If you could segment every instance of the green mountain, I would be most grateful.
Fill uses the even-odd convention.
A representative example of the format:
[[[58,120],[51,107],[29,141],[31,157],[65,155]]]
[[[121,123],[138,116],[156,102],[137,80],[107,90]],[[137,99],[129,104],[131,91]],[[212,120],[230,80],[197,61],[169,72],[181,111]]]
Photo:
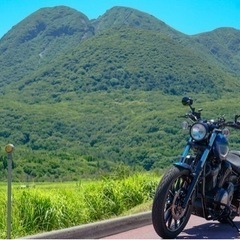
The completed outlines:
[[[77,179],[81,176],[88,176],[110,171],[120,163],[122,163],[137,169],[142,168],[147,170],[166,167],[174,160],[186,141],[178,125],[177,116],[182,114],[184,109],[180,108],[181,97],[186,94],[195,96],[206,108],[206,113],[212,113],[212,106],[217,112],[224,110],[231,115],[230,99],[236,98],[239,90],[239,78],[238,47],[239,31],[231,28],[221,28],[212,32],[189,36],[175,30],[163,22],[148,14],[134,9],[122,7],[114,7],[98,18],[91,21],[83,14],[73,9],[63,6],[51,8],[43,8],[32,14],[11,29],[0,41],[0,62],[1,66],[0,89],[2,106],[0,110],[0,142],[3,146],[8,142],[16,144],[15,179],[22,180],[27,176],[39,180],[68,180]],[[2,151],[3,166],[0,178],[4,178],[6,160]],[[229,106],[221,101],[228,98]],[[222,108],[217,107],[220,102]]]
[[[196,41],[205,47],[209,54],[210,54],[220,63],[224,66],[225,66],[228,71],[232,71],[234,73],[239,74],[240,72],[240,63],[239,59],[240,53],[240,45],[239,47],[240,41],[240,31],[232,28],[220,28],[211,32],[199,34],[193,37]]]
[[[163,33],[163,34],[176,39],[185,38],[187,37],[183,34],[177,31],[158,19],[153,16],[135,9],[123,7],[114,7],[109,10],[102,16],[100,16],[97,20],[93,21],[95,28],[96,33],[103,31],[107,29],[113,29],[111,28],[119,29],[123,27],[128,27],[142,29],[147,30],[151,30]]]
[[[31,73],[50,62],[55,58],[75,46],[86,38],[94,34],[92,25],[86,16],[79,12],[73,9],[65,7],[57,7],[55,8],[43,8],[32,14],[15,26],[0,40],[0,63],[3,69],[2,75],[0,79],[0,86],[18,81],[27,74]]]

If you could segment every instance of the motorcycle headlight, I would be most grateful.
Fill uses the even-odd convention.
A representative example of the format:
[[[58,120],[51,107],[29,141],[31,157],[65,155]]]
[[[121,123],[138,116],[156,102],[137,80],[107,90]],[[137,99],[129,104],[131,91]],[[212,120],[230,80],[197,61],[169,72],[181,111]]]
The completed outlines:
[[[190,134],[193,139],[197,141],[200,141],[206,138],[208,134],[208,130],[207,125],[199,123],[195,124],[191,127]]]

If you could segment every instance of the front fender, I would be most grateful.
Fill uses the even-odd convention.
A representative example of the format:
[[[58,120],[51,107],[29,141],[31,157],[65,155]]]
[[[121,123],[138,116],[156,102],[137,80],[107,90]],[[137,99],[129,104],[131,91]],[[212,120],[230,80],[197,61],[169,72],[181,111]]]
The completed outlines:
[[[192,169],[190,165],[186,163],[180,162],[176,162],[178,163],[174,163],[173,165],[179,168],[181,168],[186,169],[190,171],[190,173],[192,173]]]

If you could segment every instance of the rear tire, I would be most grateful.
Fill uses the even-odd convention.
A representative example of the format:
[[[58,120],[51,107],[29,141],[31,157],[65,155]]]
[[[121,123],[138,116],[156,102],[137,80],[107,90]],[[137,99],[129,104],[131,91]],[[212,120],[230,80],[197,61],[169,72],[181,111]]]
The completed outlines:
[[[164,175],[157,189],[154,199],[152,209],[152,220],[153,226],[157,234],[164,239],[173,239],[177,237],[182,231],[188,222],[191,215],[192,206],[188,204],[188,205],[184,210],[181,206],[184,200],[192,179],[187,169],[180,169],[174,166]]]

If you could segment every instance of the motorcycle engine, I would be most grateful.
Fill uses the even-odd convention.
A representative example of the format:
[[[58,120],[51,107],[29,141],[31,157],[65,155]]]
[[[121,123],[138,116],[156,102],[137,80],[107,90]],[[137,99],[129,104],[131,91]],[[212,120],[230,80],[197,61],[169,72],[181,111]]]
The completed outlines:
[[[222,209],[224,209],[226,205],[229,207],[233,198],[234,191],[234,187],[233,183],[229,182],[228,178],[232,170],[231,165],[225,161],[224,161],[220,163],[222,164],[213,164],[213,162],[207,166],[208,171],[206,180],[207,184],[206,189],[209,194],[207,194],[210,201],[212,201],[219,204],[216,204]]]
[[[215,195],[214,200],[215,201],[219,203],[220,203],[220,208],[223,209],[224,209],[226,205],[229,206],[230,206],[231,202],[233,198],[234,189],[234,185],[230,182],[228,182],[227,184],[226,182],[226,187],[224,188],[220,188]]]
[[[206,190],[207,192],[211,191],[217,186],[218,178],[219,173],[221,169],[221,165],[220,164],[212,165],[214,164],[209,164],[207,165],[206,174],[206,183],[207,181]]]

